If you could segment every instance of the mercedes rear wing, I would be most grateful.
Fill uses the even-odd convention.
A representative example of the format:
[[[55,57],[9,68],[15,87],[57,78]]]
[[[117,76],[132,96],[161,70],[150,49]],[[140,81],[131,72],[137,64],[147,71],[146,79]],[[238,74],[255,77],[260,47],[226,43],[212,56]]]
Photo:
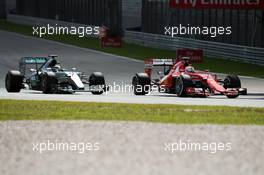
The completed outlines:
[[[32,69],[32,68],[37,70],[39,68],[48,61],[48,58],[44,57],[23,57],[20,59],[19,66],[19,70],[23,76],[24,75],[27,73],[27,69]]]

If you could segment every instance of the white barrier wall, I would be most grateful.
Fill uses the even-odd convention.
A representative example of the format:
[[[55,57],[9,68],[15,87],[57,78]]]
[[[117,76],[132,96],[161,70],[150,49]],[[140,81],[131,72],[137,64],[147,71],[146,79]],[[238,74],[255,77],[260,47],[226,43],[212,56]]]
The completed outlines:
[[[177,51],[175,50],[182,48],[186,48],[203,49],[205,54],[205,55],[214,57],[219,58],[237,60],[254,64],[264,65],[264,48],[260,48],[244,46],[228,44],[224,43],[207,41],[187,38],[179,37],[175,37],[173,38],[169,36],[154,34],[139,32],[129,31],[125,31],[125,42],[132,43],[148,47],[165,49]]]

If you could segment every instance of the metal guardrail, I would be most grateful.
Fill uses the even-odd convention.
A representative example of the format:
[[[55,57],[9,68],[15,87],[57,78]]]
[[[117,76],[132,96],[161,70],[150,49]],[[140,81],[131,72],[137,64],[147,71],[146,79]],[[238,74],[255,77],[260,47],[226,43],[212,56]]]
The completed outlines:
[[[129,43],[139,44],[144,46],[149,47],[164,49],[174,50],[182,48],[203,49],[206,56],[212,56],[227,59],[237,60],[241,61],[255,64],[264,65],[264,48],[259,48],[243,46],[236,45],[216,42],[212,42],[206,41],[187,38],[175,37],[173,38],[169,36],[163,35],[145,33],[139,32],[129,31],[125,31],[125,41]]]

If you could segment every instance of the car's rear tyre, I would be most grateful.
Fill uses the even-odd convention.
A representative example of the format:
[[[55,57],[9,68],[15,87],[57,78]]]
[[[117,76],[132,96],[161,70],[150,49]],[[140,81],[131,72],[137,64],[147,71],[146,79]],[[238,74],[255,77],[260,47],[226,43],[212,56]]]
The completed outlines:
[[[225,89],[230,88],[234,88],[238,89],[241,88],[241,82],[238,76],[234,75],[228,75],[224,80],[224,87]]]
[[[22,89],[23,79],[24,78],[22,74],[18,71],[14,70],[12,70],[8,72],[5,79],[5,85],[7,92],[14,93],[18,93]]]
[[[186,97],[187,95],[186,88],[191,87],[193,87],[193,83],[191,79],[189,78],[191,77],[184,76],[180,76],[176,78],[175,81],[175,90],[176,94],[180,97]]]
[[[240,95],[238,94],[236,95],[227,95],[226,94],[227,98],[232,99],[236,98]]]
[[[247,89],[248,88],[241,88],[243,89],[239,89],[239,94],[242,95],[247,95],[248,94]]]
[[[91,93],[94,95],[100,95],[104,93],[104,89],[106,85],[105,84],[105,79],[102,73],[100,72],[94,72],[94,74],[93,72],[89,78],[89,86],[102,86],[99,88],[101,88],[103,89],[101,89],[97,91],[92,91]]]
[[[149,93],[151,86],[151,80],[147,74],[145,73],[138,73],[133,77],[132,81],[133,89],[135,95],[145,95]]]
[[[51,72],[48,72],[46,73],[42,76],[41,85],[42,92],[45,94],[52,94],[56,92],[57,83],[57,79],[55,73]]]

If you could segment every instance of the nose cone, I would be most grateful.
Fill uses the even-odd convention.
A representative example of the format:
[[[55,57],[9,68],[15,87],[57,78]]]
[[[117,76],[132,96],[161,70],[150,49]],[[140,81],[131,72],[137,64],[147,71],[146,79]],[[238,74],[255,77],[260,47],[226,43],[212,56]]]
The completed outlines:
[[[77,88],[78,89],[84,89],[84,85],[81,80],[79,76],[78,77],[77,73],[73,73],[75,74],[72,74],[71,78],[73,84],[74,82],[74,84]]]

